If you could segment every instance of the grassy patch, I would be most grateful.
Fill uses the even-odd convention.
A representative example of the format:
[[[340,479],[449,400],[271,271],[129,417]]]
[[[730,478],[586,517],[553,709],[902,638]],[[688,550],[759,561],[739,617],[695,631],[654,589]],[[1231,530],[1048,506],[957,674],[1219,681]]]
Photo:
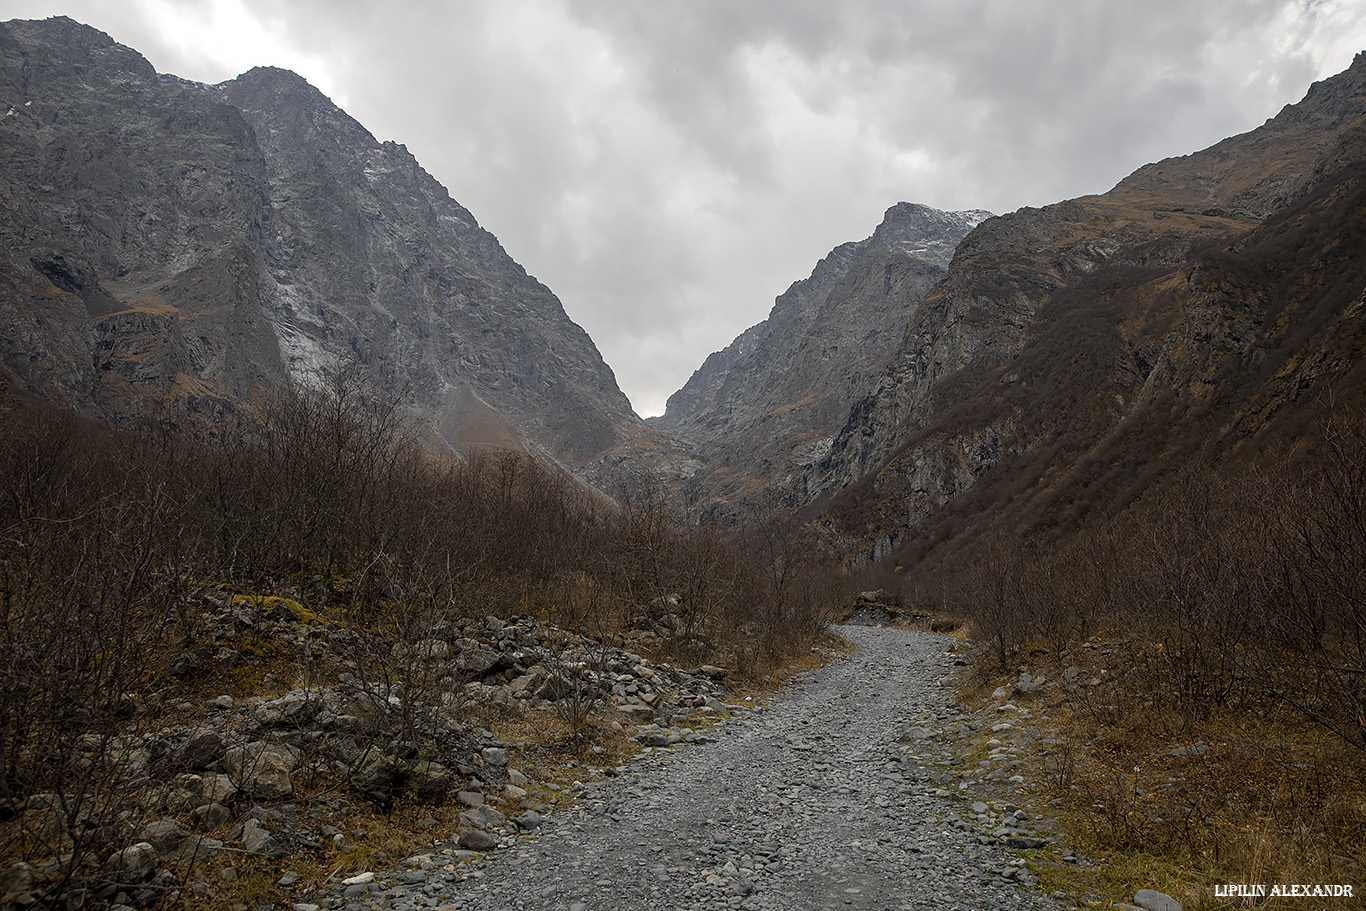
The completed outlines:
[[[1033,696],[1005,696],[1031,712],[1030,725],[1039,728],[1038,761],[1019,766],[1029,790],[1062,826],[1068,845],[1084,859],[1078,865],[1041,862],[1034,867],[1045,889],[1098,898],[1107,903],[1131,901],[1138,888],[1154,888],[1172,895],[1192,910],[1243,907],[1344,908],[1341,898],[1267,898],[1254,905],[1214,895],[1216,884],[1350,884],[1358,894],[1366,889],[1360,846],[1366,838],[1366,771],[1356,750],[1269,701],[1245,699],[1190,717],[1155,704],[1142,676],[1131,671],[1142,664],[1142,652],[1159,646],[1117,636],[1095,638],[1061,657],[1036,647],[1029,660],[1029,671],[1050,681]],[[962,690],[964,700],[982,710],[1000,703],[991,684],[1012,681],[977,681]]]

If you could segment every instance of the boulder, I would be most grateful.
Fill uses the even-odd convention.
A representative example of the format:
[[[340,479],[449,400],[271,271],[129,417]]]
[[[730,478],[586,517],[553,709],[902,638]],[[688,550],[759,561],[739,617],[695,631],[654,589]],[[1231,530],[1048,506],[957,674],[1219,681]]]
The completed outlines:
[[[659,730],[648,730],[637,734],[635,740],[645,746],[658,747],[666,747],[670,745],[670,741],[667,734],[663,731]]]
[[[497,839],[488,833],[478,829],[470,829],[461,832],[458,841],[459,846],[475,851],[487,851],[497,847]]]
[[[378,695],[369,693],[357,693],[348,697],[338,698],[338,708],[333,710],[333,714],[337,716],[340,727],[340,718],[355,718],[354,726],[357,730],[368,731],[376,731],[383,727],[389,716],[388,703]],[[349,729],[352,725],[344,725]]]
[[[257,720],[263,727],[295,726],[305,724],[317,714],[323,703],[319,694],[310,691],[296,690],[270,701],[264,702],[257,706],[254,713]]]
[[[1048,843],[1046,840],[1040,838],[1023,836],[1010,836],[1005,839],[1006,846],[1015,849],[1036,849],[1046,847]]]
[[[1035,679],[1027,672],[1022,671],[1018,680],[1012,689],[1016,695],[1029,695],[1035,693],[1041,688],[1043,681],[1042,677]]]
[[[158,855],[156,850],[149,842],[139,842],[112,855],[106,864],[105,873],[113,881],[124,884],[132,884],[144,882],[155,874],[158,863]]]
[[[546,678],[533,693],[539,698],[554,701],[562,699],[572,694],[574,690],[572,682],[562,675],[555,674]]]
[[[392,653],[395,658],[401,658],[413,657],[425,661],[446,660],[450,654],[450,647],[448,643],[439,639],[426,639],[412,643],[398,642],[393,648]]]
[[[253,854],[264,855],[277,854],[282,852],[281,846],[270,831],[264,828],[259,821],[253,818],[249,818],[244,822],[240,839],[247,851]]]
[[[140,777],[147,774],[152,752],[147,746],[147,742],[144,738],[134,735],[111,737],[105,748],[105,758],[118,769],[121,774],[127,777]]]
[[[201,862],[207,857],[223,848],[223,842],[217,839],[199,835],[191,835],[182,840],[172,860],[177,863],[194,863]]]
[[[167,674],[174,677],[187,677],[196,675],[203,672],[213,654],[206,646],[181,653],[167,668]]]
[[[240,790],[259,800],[278,800],[293,796],[293,787],[291,774],[300,760],[297,751],[285,745],[257,741],[229,749],[220,764],[222,768]]]
[[[1136,894],[1134,900],[1135,905],[1148,911],[1183,911],[1183,905],[1167,894],[1151,889],[1141,889]]]
[[[175,754],[176,761],[183,767],[197,770],[208,769],[221,757],[224,751],[224,741],[222,735],[215,731],[206,729],[200,729],[191,732],[185,741],[177,750]]]
[[[386,799],[392,791],[403,766],[402,761],[392,755],[375,750],[368,753],[352,772],[352,785],[363,794],[373,798]]]
[[[496,828],[506,825],[507,819],[502,813],[487,805],[483,805],[463,812],[458,815],[459,822],[462,826],[474,829],[487,829]]]
[[[455,662],[458,669],[464,673],[481,676],[498,664],[501,657],[499,653],[484,646],[475,640],[464,639],[459,642],[460,650]]]
[[[543,819],[540,814],[532,810],[528,810],[513,819],[514,824],[519,828],[526,831],[534,830],[543,824]]]
[[[230,803],[239,791],[233,784],[229,776],[221,774],[207,774],[201,777],[200,794],[206,801],[224,804]]]
[[[147,824],[137,831],[136,837],[141,842],[150,844],[160,856],[172,854],[177,850],[181,842],[189,834],[181,824],[175,820],[169,819],[160,819]]]
[[[201,831],[214,831],[227,825],[233,820],[233,814],[228,808],[219,803],[208,803],[194,808],[189,814],[190,824]]]
[[[453,778],[451,771],[443,764],[433,761],[422,761],[412,764],[407,768],[406,781],[408,788],[418,795],[429,796],[443,794],[451,785]]]

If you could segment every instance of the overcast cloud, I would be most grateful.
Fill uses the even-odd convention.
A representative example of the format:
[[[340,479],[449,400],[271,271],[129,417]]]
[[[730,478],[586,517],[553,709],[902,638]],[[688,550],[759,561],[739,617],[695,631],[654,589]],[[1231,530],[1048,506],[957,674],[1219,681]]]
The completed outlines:
[[[511,255],[558,294],[570,316],[588,330],[640,414],[654,414],[709,353],[766,316],[774,299],[835,245],[870,235],[888,206],[905,199],[947,209],[985,208],[998,213],[1106,190],[1144,162],[1191,152],[1254,127],[1303,96],[1311,82],[1344,70],[1366,45],[1366,3],[1361,0],[853,0],[413,0],[380,4],[358,0],[6,0],[4,19],[69,15],[140,51],[161,71],[212,84],[257,65],[287,66],[306,77],[381,139],[400,141],[500,240]]]

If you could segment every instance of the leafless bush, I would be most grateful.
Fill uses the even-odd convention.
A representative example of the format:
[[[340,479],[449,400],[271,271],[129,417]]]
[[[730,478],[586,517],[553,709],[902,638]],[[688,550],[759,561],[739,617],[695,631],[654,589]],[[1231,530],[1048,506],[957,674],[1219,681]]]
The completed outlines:
[[[157,671],[159,654],[177,614],[181,592],[177,505],[137,450],[124,448],[115,437],[65,414],[36,409],[5,414],[0,432],[0,646],[7,658],[0,670],[0,814],[18,823],[0,831],[4,855],[56,862],[67,877],[94,851],[118,836],[127,774],[146,763],[128,744],[132,718]]]
[[[790,654],[811,641],[828,623],[841,602],[842,583],[825,557],[815,530],[791,509],[773,508],[765,512],[755,512],[742,528],[741,547],[746,559],[747,570],[741,577],[742,596],[733,608],[732,621],[737,628],[747,628],[757,633],[760,651],[773,655]]]
[[[950,607],[971,619],[974,636],[990,644],[990,652],[997,670],[1006,671],[1012,667],[1018,652],[1030,634],[1030,619],[1022,602],[1022,571],[1025,555],[1017,540],[1001,532],[985,537],[972,553],[960,558],[965,564],[954,573],[947,597]]]
[[[1325,429],[1314,470],[1294,482],[1275,486],[1280,493],[1272,520],[1276,534],[1268,561],[1278,585],[1275,597],[1267,603],[1265,629],[1253,672],[1258,683],[1355,747],[1366,750],[1366,570],[1366,415],[1357,410],[1337,413]]]
[[[1311,458],[1294,452],[1268,457],[1252,470],[1194,463],[1170,475],[1124,512],[1074,536],[1023,538],[1001,530],[981,537],[943,568],[937,580],[947,604],[972,618],[977,635],[989,643],[996,668],[1009,671],[1020,649],[1038,639],[1060,652],[1100,623],[1123,630],[1136,640],[1161,646],[1135,650],[1133,675],[1114,683],[1114,698],[1095,702],[1105,724],[1135,698],[1190,722],[1215,710],[1256,698],[1278,699],[1358,748],[1366,749],[1366,539],[1366,414],[1338,409],[1321,429]]]
[[[146,698],[151,691],[189,696],[166,672],[171,659],[205,632],[197,591],[208,585],[280,601],[313,629],[300,656],[282,650],[269,656],[309,687],[345,668],[388,717],[370,736],[419,748],[438,736],[436,706],[458,704],[463,685],[436,656],[447,648],[457,624],[471,616],[535,614],[602,641],[632,617],[666,606],[666,646],[695,661],[718,663],[727,652],[755,668],[804,644],[823,627],[835,599],[818,544],[791,512],[760,515],[737,539],[690,521],[656,489],[607,503],[555,467],[507,451],[476,454],[464,463],[436,458],[420,448],[395,396],[377,394],[359,373],[348,369],[334,372],[323,386],[264,397],[228,432],[208,443],[145,432],[116,432],[53,410],[31,407],[0,413],[0,646],[7,659],[0,671],[0,854],[7,858],[60,859],[67,874],[115,849],[156,801],[137,790],[150,780],[145,752],[130,735],[157,719]],[[562,710],[573,727],[587,723],[601,695],[576,673]]]

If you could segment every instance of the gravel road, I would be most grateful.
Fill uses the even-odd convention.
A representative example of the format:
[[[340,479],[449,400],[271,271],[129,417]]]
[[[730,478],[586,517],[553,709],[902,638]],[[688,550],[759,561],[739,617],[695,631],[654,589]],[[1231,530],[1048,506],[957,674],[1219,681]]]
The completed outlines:
[[[711,734],[713,741],[655,751],[622,767],[619,776],[589,788],[582,801],[547,818],[544,827],[475,863],[455,864],[439,851],[326,904],[349,909],[556,909],[560,911],[624,911],[628,909],[991,909],[1052,909],[1060,906],[1037,892],[1016,853],[1003,845],[1001,821],[1013,822],[1013,807],[989,807],[958,794],[948,762],[971,720],[954,706],[948,640],[937,635],[867,627],[840,627],[838,632],[858,647],[853,655],[796,679],[768,704],[737,716]]]

